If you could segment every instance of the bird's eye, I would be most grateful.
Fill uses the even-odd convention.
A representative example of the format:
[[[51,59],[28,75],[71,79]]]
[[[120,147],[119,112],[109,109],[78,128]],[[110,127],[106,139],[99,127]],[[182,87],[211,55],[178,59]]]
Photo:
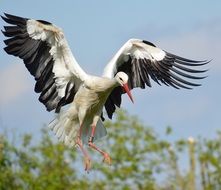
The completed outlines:
[[[124,80],[120,77],[118,78],[122,81]]]

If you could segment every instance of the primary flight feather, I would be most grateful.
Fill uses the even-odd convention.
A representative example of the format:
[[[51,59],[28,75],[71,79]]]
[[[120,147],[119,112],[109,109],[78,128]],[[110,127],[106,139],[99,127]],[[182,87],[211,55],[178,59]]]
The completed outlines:
[[[83,70],[77,62],[72,53],[61,29],[51,23],[41,20],[35,20],[6,14],[1,18],[10,25],[4,27],[3,34],[8,38],[3,42],[7,45],[4,49],[7,53],[18,57],[22,59],[27,69],[35,79],[35,92],[40,94],[39,101],[44,104],[48,111],[54,110],[58,114],[49,126],[61,142],[63,142],[69,147],[77,146],[82,150],[85,160],[85,170],[89,171],[91,164],[90,158],[84,147],[85,143],[103,155],[104,161],[110,164],[111,160],[109,155],[94,144],[94,140],[101,138],[107,133],[102,121],[104,108],[110,120],[117,107],[120,107],[122,94],[127,93],[133,103],[133,99],[130,90],[137,87],[144,89],[146,86],[151,87],[151,79],[159,84],[163,84],[177,88],[184,88],[188,89],[201,85],[193,81],[205,78],[199,74],[207,71],[198,68],[208,63],[208,61],[197,61],[188,59],[172,54],[157,47],[152,43],[144,40],[136,39],[131,39],[126,42],[106,66],[101,77],[89,75]],[[62,111],[61,107],[70,104],[67,110]]]

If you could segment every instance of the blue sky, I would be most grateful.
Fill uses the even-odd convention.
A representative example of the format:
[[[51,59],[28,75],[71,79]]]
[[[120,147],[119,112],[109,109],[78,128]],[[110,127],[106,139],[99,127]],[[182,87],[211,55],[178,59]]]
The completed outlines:
[[[220,130],[221,104],[221,88],[219,82],[221,82],[221,14],[220,9],[221,5],[221,1],[215,0],[211,1],[207,0],[165,1],[159,1],[155,0],[149,1],[144,0],[132,1],[120,1],[114,0],[105,2],[100,0],[88,1],[84,0],[78,1],[46,1],[40,0],[36,1],[24,0],[18,1],[4,0],[0,0],[0,15],[4,12],[31,18],[46,20],[52,22],[63,29],[70,46],[77,60],[84,70],[89,73],[99,75],[102,73],[104,67],[121,46],[130,38],[140,38],[153,42],[159,47],[173,53],[192,59],[213,59],[209,66],[208,78],[202,81],[202,86],[190,91],[186,90],[178,90],[162,86],[155,85],[151,88],[144,90],[135,90],[132,92],[135,100],[135,104],[131,104],[126,96],[123,99],[123,108],[127,109],[129,113],[137,115],[143,122],[154,127],[158,134],[163,134],[166,126],[171,125],[174,129],[173,140],[181,137],[186,138],[190,136],[196,137],[199,135],[206,137],[214,137],[216,130]],[[53,113],[46,112],[44,106],[38,102],[38,95],[33,92],[34,81],[27,71],[21,60],[8,55],[2,50],[4,46],[2,42],[4,38],[0,33],[0,55],[1,59],[0,70],[0,83],[1,87],[0,100],[0,127],[10,131],[17,130],[17,133],[29,132],[36,136],[43,124],[48,123],[53,117]],[[0,24],[1,28],[5,23],[0,19]]]

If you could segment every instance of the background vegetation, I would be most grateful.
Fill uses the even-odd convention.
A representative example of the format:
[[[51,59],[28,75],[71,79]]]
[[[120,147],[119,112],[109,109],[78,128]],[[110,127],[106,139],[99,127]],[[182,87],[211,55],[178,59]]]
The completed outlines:
[[[83,170],[82,157],[80,152],[66,147],[56,141],[54,142],[49,135],[49,132],[44,128],[41,135],[40,141],[34,142],[31,135],[25,134],[19,139],[9,139],[4,133],[0,137],[0,190],[55,190],[90,189],[125,190],[129,189],[152,190],[221,190],[221,133],[217,131],[217,136],[214,140],[200,138],[196,139],[181,139],[172,143],[167,140],[159,138],[152,128],[145,126],[134,116],[130,116],[125,112],[119,112],[115,121],[111,122],[107,120],[106,124],[109,136],[97,143],[111,154],[113,160],[111,166],[101,163],[102,158],[94,152],[90,152],[93,158],[93,166],[92,170],[89,174],[79,171]],[[172,130],[168,127],[165,132],[167,136],[172,135]]]

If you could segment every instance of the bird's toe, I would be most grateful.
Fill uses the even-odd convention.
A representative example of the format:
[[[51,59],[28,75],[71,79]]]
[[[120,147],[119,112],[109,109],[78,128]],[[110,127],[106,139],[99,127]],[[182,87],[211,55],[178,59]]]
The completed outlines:
[[[91,168],[91,162],[90,158],[86,157],[84,159],[85,170],[88,174]]]
[[[108,153],[104,153],[103,158],[104,156],[103,161],[103,162],[109,164],[107,165],[111,165],[112,160],[111,159],[111,158]]]

